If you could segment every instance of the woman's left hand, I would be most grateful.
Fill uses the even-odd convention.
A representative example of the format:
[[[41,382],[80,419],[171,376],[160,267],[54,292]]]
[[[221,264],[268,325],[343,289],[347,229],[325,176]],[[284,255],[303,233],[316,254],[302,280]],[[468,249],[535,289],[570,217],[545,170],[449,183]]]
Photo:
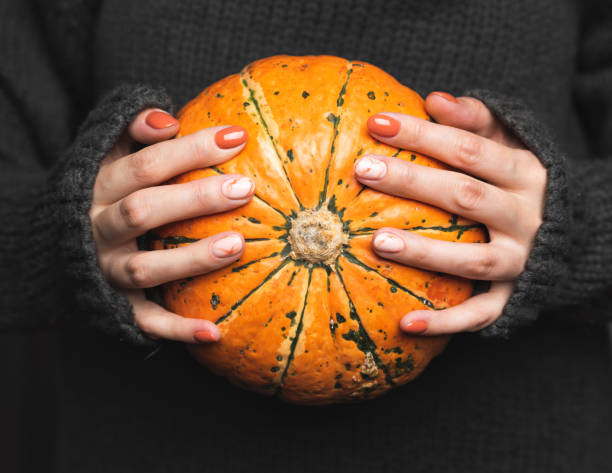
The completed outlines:
[[[542,219],[547,178],[546,170],[537,158],[512,136],[481,101],[467,97],[457,99],[446,93],[432,93],[426,99],[425,108],[437,123],[398,113],[383,113],[372,116],[368,121],[369,132],[376,139],[394,147],[406,149],[432,157],[466,173],[435,169],[391,157],[368,155],[355,162],[355,175],[362,184],[383,192],[427,203],[487,225],[491,241],[483,244],[446,242],[391,228],[378,229],[373,238],[373,249],[381,257],[408,265],[473,279],[493,281],[489,291],[469,298],[460,305],[438,311],[419,310],[405,314],[400,323],[402,330],[413,334],[434,335],[479,330],[493,323],[500,315],[513,289],[514,282],[523,269]]]

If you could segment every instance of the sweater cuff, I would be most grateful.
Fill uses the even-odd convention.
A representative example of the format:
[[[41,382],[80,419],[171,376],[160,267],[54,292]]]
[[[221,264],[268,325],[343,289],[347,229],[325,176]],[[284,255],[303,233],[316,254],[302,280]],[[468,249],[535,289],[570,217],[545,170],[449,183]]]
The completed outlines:
[[[541,309],[555,300],[560,286],[558,282],[566,278],[568,274],[569,234],[571,215],[566,159],[557,147],[546,128],[538,121],[527,107],[521,102],[487,90],[471,90],[464,94],[480,100],[487,106],[500,122],[522,142],[541,162],[547,170],[547,181],[542,223],[535,236],[533,247],[527,260],[523,271],[516,280],[514,289],[500,317],[491,325],[480,331],[480,335],[487,337],[507,338],[517,327],[529,325],[535,321]]]
[[[156,107],[171,111],[173,105],[164,91],[143,86],[121,86],[109,93],[88,116],[80,128],[76,139],[60,161],[60,165],[55,171],[51,181],[54,188],[52,194],[58,198],[53,207],[63,224],[62,236],[57,244],[65,259],[68,273],[75,279],[78,292],[74,295],[80,317],[110,335],[136,345],[151,346],[155,343],[135,326],[132,306],[128,299],[110,286],[99,268],[89,215],[94,185],[100,163],[126,127],[141,110],[151,107]]]

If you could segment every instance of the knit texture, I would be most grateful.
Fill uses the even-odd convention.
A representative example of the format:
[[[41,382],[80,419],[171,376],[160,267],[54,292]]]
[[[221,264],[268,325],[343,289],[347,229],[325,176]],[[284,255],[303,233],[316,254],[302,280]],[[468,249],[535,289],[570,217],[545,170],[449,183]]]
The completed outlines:
[[[501,123],[538,157],[547,170],[547,179],[546,194],[541,226],[538,230],[530,253],[524,269],[515,282],[515,288],[500,317],[493,324],[480,331],[484,337],[502,336],[507,337],[513,329],[531,323],[537,318],[538,310],[549,305],[557,299],[562,286],[560,282],[568,280],[570,269],[568,262],[571,205],[580,208],[586,202],[569,199],[567,177],[567,162],[548,132],[525,105],[518,100],[484,90],[468,91],[465,95],[475,97],[487,105]],[[602,273],[598,279],[602,279],[606,276]]]
[[[29,1],[0,4],[0,41],[5,55],[0,63],[0,276],[0,328],[18,329],[62,323],[63,330],[57,442],[59,471],[280,471],[574,472],[607,470],[610,464],[611,388],[604,322],[611,319],[612,199],[612,8],[606,2],[561,0],[483,0],[432,2],[409,0],[268,1],[86,0]],[[166,344],[148,360],[131,345],[151,343],[135,328],[129,302],[106,283],[98,268],[87,214],[98,164],[133,116],[145,106],[169,107],[168,96],[180,106],[208,85],[259,58],[279,54],[331,54],[377,65],[424,96],[435,89],[481,98],[502,122],[542,161],[548,172],[544,220],[516,289],[498,321],[478,334],[458,335],[417,381],[364,405],[309,409],[296,408],[238,390],[200,369],[178,345]]]
[[[169,100],[163,92],[142,86],[120,87],[109,93],[89,115],[78,131],[78,136],[68,150],[59,157],[57,165],[46,175],[27,176],[27,181],[18,182],[26,191],[19,194],[7,181],[1,191],[3,199],[2,221],[6,223],[0,258],[3,262],[3,276],[0,280],[4,315],[0,320],[4,327],[39,327],[60,322],[86,320],[110,335],[135,344],[148,345],[153,344],[134,324],[132,308],[127,298],[111,287],[100,271],[89,217],[93,188],[100,162],[114,144],[128,123],[142,110],[149,107],[171,108]],[[40,302],[54,302],[56,307],[45,304],[45,312],[40,311]],[[59,294],[64,300],[54,300]],[[79,290],[65,290],[71,287]]]

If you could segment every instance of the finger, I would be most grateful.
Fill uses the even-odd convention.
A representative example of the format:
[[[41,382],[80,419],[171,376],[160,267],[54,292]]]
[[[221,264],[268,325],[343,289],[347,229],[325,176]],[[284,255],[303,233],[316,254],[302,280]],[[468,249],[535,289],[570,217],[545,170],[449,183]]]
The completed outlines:
[[[160,184],[177,175],[194,169],[216,165],[233,157],[241,151],[247,138],[246,130],[242,127],[218,126],[204,129],[177,139],[158,143],[147,147],[135,153],[116,160],[100,169],[94,188],[94,204],[110,204],[140,189]]]
[[[471,279],[486,280],[510,280],[516,278],[523,270],[525,258],[521,255],[515,255],[496,244],[488,243],[458,243],[438,240],[410,232],[389,228],[382,228],[375,233],[372,243],[374,251],[380,256],[407,265],[429,270],[442,272]]]
[[[396,158],[381,156],[367,155],[357,161],[354,168],[356,177],[361,183],[382,192],[427,203],[465,217],[485,224],[493,229],[498,229],[506,233],[514,234],[521,231],[524,222],[520,219],[518,202],[515,195],[461,173],[422,166]]]
[[[449,334],[467,331],[471,332],[483,329],[494,322],[501,314],[506,303],[509,298],[513,288],[513,282],[494,282],[489,291],[472,297],[457,306],[441,310],[433,311],[420,310],[408,313],[400,320],[400,327],[405,333],[424,335],[436,335]]]
[[[150,337],[155,339],[160,338],[188,343],[210,343],[218,341],[221,336],[219,328],[211,321],[193,318],[183,317],[168,311],[162,307],[146,299],[141,291],[131,291],[129,297],[134,309],[134,317],[136,325],[146,334]]]
[[[120,136],[101,164],[101,168],[105,167],[118,159],[130,154],[133,148],[136,143],[149,144],[167,140],[173,137],[178,132],[179,126],[179,122],[171,115],[163,110],[150,108],[140,112],[132,122],[128,126]]]
[[[92,221],[97,234],[104,243],[117,245],[143,234],[147,231],[167,223],[225,211],[244,205],[251,199],[254,191],[254,183],[252,179],[237,175],[220,175],[201,179],[186,183],[153,187],[138,191],[105,208],[93,217]]]
[[[425,101],[425,107],[428,113],[440,124],[456,127],[472,132],[484,137],[489,138],[493,136],[499,131],[500,127],[497,120],[486,106],[479,100],[469,97],[456,98],[449,94],[444,92],[432,92],[427,97]]]
[[[208,273],[228,265],[238,260],[242,255],[245,243],[243,237],[237,232],[225,232],[181,247],[163,250],[151,251],[122,252],[115,255],[111,255],[112,261],[105,265],[104,271],[108,278],[114,286],[124,288],[150,288],[171,281]]]
[[[376,138],[392,146],[410,150],[430,156],[496,185],[510,188],[521,187],[526,174],[526,162],[530,159],[527,151],[512,149],[467,131],[449,126],[434,123],[405,114],[387,113],[372,115],[367,122],[370,133]],[[384,133],[395,133],[390,136]]]
[[[455,98],[451,95],[444,92],[433,92],[426,98],[425,105],[426,111],[440,124],[461,128],[510,147],[518,148],[523,146],[493,114],[487,106],[479,100],[471,97],[461,97]]]

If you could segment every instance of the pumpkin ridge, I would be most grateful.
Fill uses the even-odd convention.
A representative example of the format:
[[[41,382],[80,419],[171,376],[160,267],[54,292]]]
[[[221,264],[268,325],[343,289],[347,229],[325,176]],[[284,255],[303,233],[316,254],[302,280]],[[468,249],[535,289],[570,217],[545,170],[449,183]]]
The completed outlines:
[[[352,341],[356,344],[357,348],[367,356],[367,352],[371,354],[377,367],[381,369],[384,373],[386,382],[394,387],[395,384],[388,367],[381,359],[377,351],[378,347],[372,339],[363,325],[355,306],[351,298],[340,271],[338,260],[336,260],[334,271],[338,277],[341,284],[346,294],[349,303],[350,317],[357,322],[359,329],[359,333],[356,335],[357,339],[353,338]],[[364,349],[364,343],[367,348],[368,349]]]
[[[348,261],[361,267],[368,271],[374,272],[384,279],[393,287],[395,287],[409,294],[420,302],[424,305],[431,309],[435,310],[439,310],[430,300],[422,296],[420,296],[413,291],[407,288],[400,284],[396,281],[392,279],[387,277],[374,268],[371,267],[359,260],[356,256],[349,252],[350,251],[345,250],[342,254]]]
[[[319,208],[326,202],[329,186],[329,172],[335,153],[335,145],[338,134],[338,129],[342,114],[342,110],[344,103],[344,96],[346,92],[352,71],[352,62],[348,61],[347,75],[339,94],[336,102],[337,106],[335,115],[330,114],[327,118],[332,117],[333,119],[334,132],[330,147],[330,153],[326,169],[323,188],[319,202]]]
[[[241,299],[234,304],[227,313],[221,316],[216,320],[215,319],[215,324],[219,325],[230,317],[234,311],[238,308],[252,295],[258,290],[260,289],[285,266],[291,261],[286,258],[273,270],[264,278],[260,284],[255,287],[250,291]]]
[[[299,338],[302,334],[303,322],[304,313],[306,309],[309,290],[312,277],[313,267],[309,267],[309,273],[308,280],[304,297],[304,301],[300,313],[300,317],[293,340],[291,342],[290,348],[290,352],[287,358],[286,364],[280,379],[277,391],[281,390],[287,373],[292,361],[293,361],[295,349],[297,345]]]
[[[281,156],[285,154],[285,152],[281,153],[279,151],[280,144],[278,144],[270,133],[268,123],[264,117],[259,101],[255,96],[255,90],[250,86],[248,81],[251,81],[255,86],[260,84],[257,84],[248,73],[248,65],[240,73],[241,83],[249,98],[248,99],[255,107],[257,115],[266,135],[269,139],[272,146],[278,159],[284,175],[290,189],[301,210],[305,209],[304,208],[292,184]],[[278,130],[278,126],[272,116],[267,117],[269,122],[274,124]],[[262,103],[265,103],[265,96],[261,93]]]

